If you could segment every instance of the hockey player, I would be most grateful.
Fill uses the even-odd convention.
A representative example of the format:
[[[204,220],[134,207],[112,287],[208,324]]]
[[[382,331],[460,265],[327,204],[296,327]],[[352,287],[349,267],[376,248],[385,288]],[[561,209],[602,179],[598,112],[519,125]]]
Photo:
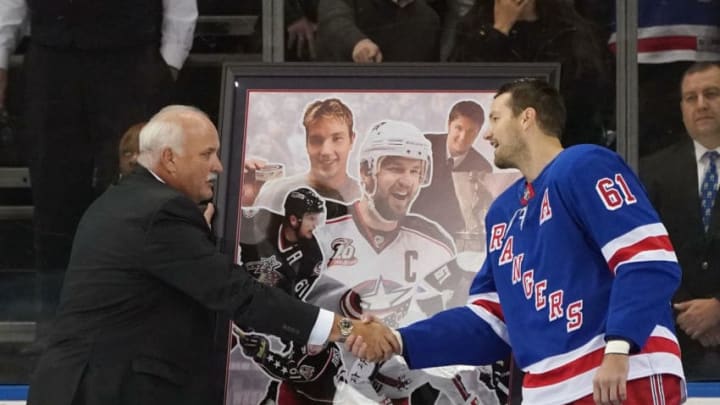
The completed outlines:
[[[255,200],[254,205],[276,211],[280,209],[284,195],[290,190],[300,187],[311,187],[326,199],[342,202],[352,202],[360,198],[360,190],[357,180],[347,174],[347,161],[355,139],[355,133],[353,129],[353,116],[351,110],[340,100],[336,98],[314,101],[306,108],[302,122],[305,129],[307,154],[310,165],[308,172],[272,180],[264,183]],[[334,206],[328,205],[329,214],[333,212]]]
[[[253,277],[266,284],[282,288],[289,294],[302,298],[317,277],[322,260],[322,255],[313,233],[324,221],[325,203],[313,190],[304,187],[290,191],[285,198],[283,206],[284,215],[279,215],[264,209],[244,209],[241,225],[240,258]],[[339,366],[340,356],[336,345],[314,348],[296,347],[290,342],[283,342],[284,349],[272,352],[268,338],[258,334],[246,333],[233,325],[233,348],[238,347],[273,379],[261,404],[281,403],[286,404],[312,404],[332,400],[335,391],[334,380]]]
[[[456,256],[455,247],[449,235],[432,221],[408,212],[421,187],[426,187],[432,177],[432,155],[430,143],[416,127],[404,122],[385,120],[373,126],[367,135],[359,154],[361,182],[364,196],[349,208],[346,215],[328,219],[327,223],[315,233],[324,253],[325,267],[305,299],[326,308],[336,310],[350,317],[359,318],[364,314],[372,314],[390,326],[398,327],[429,316],[443,309],[450,295],[458,289],[457,281],[462,279],[457,266],[448,265]],[[345,359],[347,386],[340,389],[336,400],[340,403],[367,403],[371,400],[379,402],[392,400],[401,404],[419,387],[430,381],[430,376],[422,371],[412,371],[395,360],[378,365],[363,363],[347,353]],[[432,384],[455,400],[451,403],[465,403],[450,379],[439,379]]]
[[[317,276],[322,260],[322,255],[313,232],[324,221],[325,202],[310,188],[299,188],[288,193],[284,202],[284,215],[280,215],[264,209],[243,209],[240,231],[240,257],[246,268],[256,279],[268,285],[280,287],[290,294],[301,298]]]
[[[544,81],[526,79],[504,85],[495,97],[490,114],[491,129],[485,136],[495,149],[495,164],[502,168],[518,168],[524,176],[496,199],[486,216],[488,256],[472,285],[467,306],[443,311],[433,317],[399,329],[403,344],[402,354],[412,368],[460,364],[487,364],[505,357],[511,349],[524,372],[523,401],[529,404],[678,404],[684,401],[684,378],[669,302],[680,281],[680,270],[667,233],[635,175],[617,154],[599,146],[581,145],[563,150],[559,141],[566,113],[559,93]],[[362,339],[349,338],[353,353],[362,355]]]
[[[262,405],[312,405],[322,403],[333,403],[337,383],[343,378],[342,371],[342,360],[339,347],[333,344],[322,346],[296,346],[291,342],[283,342],[284,347],[280,350],[272,350],[272,345],[268,337],[258,334],[245,332],[233,325],[233,338],[235,342],[232,348],[240,347],[245,355],[252,360],[272,379],[267,389],[266,396],[257,404]]]

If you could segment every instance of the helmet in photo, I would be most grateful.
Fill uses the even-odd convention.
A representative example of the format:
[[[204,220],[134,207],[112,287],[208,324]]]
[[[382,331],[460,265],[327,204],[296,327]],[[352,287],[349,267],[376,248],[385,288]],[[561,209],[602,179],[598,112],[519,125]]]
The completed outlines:
[[[394,156],[421,160],[425,162],[421,179],[421,186],[429,186],[432,175],[432,158],[431,143],[426,139],[418,128],[405,122],[390,120],[383,120],[373,126],[368,133],[361,149],[359,158],[361,165],[365,162],[371,175],[375,177],[383,157]]]
[[[287,196],[284,203],[285,216],[294,215],[301,220],[305,213],[323,213],[325,208],[325,203],[316,192],[309,188],[303,187],[291,191]]]

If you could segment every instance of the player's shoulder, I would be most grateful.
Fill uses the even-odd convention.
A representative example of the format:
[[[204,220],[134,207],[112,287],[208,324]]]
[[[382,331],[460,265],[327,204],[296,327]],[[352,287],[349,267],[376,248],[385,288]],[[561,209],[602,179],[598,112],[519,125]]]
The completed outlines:
[[[568,147],[559,154],[556,162],[562,165],[579,166],[587,165],[587,161],[592,160],[608,160],[613,161],[618,159],[619,155],[615,152],[605,147],[591,144],[581,144]]]
[[[511,209],[514,210],[520,199],[520,197],[525,186],[525,178],[521,176],[512,183],[493,200],[488,210],[488,215],[491,215],[499,210]]]
[[[454,243],[450,235],[436,223],[428,220],[424,217],[414,214],[408,214],[402,221],[401,226],[406,229],[438,242],[444,245],[453,252],[455,251]]]
[[[587,144],[570,146],[560,153],[551,165],[551,177],[556,180],[561,179],[574,180],[586,178],[593,178],[598,176],[631,171],[629,167],[619,154],[605,147]]]

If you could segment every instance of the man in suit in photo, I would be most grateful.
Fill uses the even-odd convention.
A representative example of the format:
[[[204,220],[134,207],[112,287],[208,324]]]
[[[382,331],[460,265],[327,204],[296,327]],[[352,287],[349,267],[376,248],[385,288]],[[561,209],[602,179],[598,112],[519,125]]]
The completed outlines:
[[[684,125],[689,136],[684,140],[641,160],[640,174],[651,200],[667,229],[683,272],[682,282],[673,299],[685,373],[689,380],[720,380],[720,271],[720,205],[717,201],[719,155],[720,151],[720,63],[696,63],[687,69],[681,83],[681,108]]]
[[[427,134],[426,138],[432,143],[433,165],[432,179],[430,186],[423,189],[412,207],[412,211],[438,223],[453,236],[467,229],[462,212],[463,205],[481,204],[483,199],[488,205],[492,198],[490,194],[479,182],[484,174],[492,173],[492,166],[472,145],[477,138],[484,121],[484,112],[482,107],[474,101],[465,100],[456,103],[449,112],[448,125],[448,132],[444,134]],[[458,185],[453,177],[453,172],[473,172],[478,178],[478,186],[471,199],[477,199],[477,201],[460,201],[458,197]]]
[[[99,197],[83,215],[75,238],[57,317],[48,341],[48,348],[41,358],[30,384],[28,405],[106,405],[195,404],[212,403],[217,398],[212,388],[219,371],[212,360],[214,324],[218,313],[228,317],[245,329],[273,335],[302,344],[323,344],[328,341],[341,341],[352,333],[362,334],[369,341],[374,359],[388,358],[397,343],[391,331],[379,323],[367,324],[347,319],[297,300],[281,290],[258,283],[241,267],[233,264],[231,258],[218,252],[209,224],[212,208],[203,215],[198,204],[213,198],[213,182],[223,168],[218,158],[219,138],[215,127],[205,114],[191,107],[171,106],[162,110],[149,121],[140,133],[138,167]]]

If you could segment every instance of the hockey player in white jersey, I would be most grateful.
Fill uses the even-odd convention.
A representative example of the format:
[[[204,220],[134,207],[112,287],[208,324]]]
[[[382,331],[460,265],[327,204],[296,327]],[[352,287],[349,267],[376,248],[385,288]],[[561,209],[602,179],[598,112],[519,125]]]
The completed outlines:
[[[405,122],[384,120],[371,128],[360,151],[360,175],[363,194],[361,200],[347,207],[347,214],[334,218],[329,218],[324,226],[316,230],[316,237],[323,251],[325,267],[305,300],[355,318],[370,313],[392,327],[399,327],[427,317],[441,310],[457,287],[451,281],[462,279],[446,265],[456,257],[455,246],[450,236],[433,222],[408,211],[421,188],[427,186],[431,180],[432,160],[431,145],[417,128]],[[422,371],[411,371],[402,363],[391,361],[376,365],[358,361],[346,352],[344,363],[347,368],[348,386],[338,390],[337,400],[343,403],[365,403],[369,400],[403,403],[419,387],[430,381],[430,376]],[[450,379],[445,379],[447,387],[456,391]],[[446,388],[432,383],[444,393]],[[453,403],[465,403],[463,398]],[[447,396],[458,396],[450,391]]]

